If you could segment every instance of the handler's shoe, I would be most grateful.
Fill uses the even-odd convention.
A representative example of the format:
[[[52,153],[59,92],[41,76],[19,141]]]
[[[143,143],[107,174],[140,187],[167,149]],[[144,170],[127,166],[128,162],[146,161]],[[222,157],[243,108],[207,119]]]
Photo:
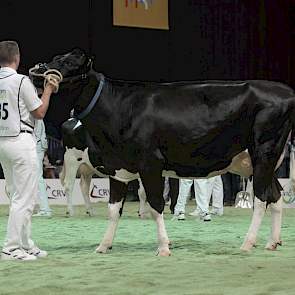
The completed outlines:
[[[24,251],[27,253],[27,254],[35,256],[37,258],[44,258],[48,256],[48,255],[47,251],[39,249],[37,246],[35,246],[32,248]]]
[[[37,259],[37,257],[28,253],[22,249],[16,249],[11,251],[3,249],[1,255],[1,260],[13,260],[28,261],[32,261]]]
[[[183,212],[179,212],[179,214],[177,216],[177,220],[178,220],[182,221],[186,219],[185,214]]]
[[[223,214],[223,210],[219,209],[211,209],[213,210],[209,213],[212,215],[217,216],[222,216]]]
[[[174,213],[172,220],[178,220],[182,221],[186,219],[185,214],[182,212],[178,212],[180,213]]]
[[[52,213],[50,212],[49,212],[40,211],[32,215],[34,217],[45,217],[50,218],[52,217]]]
[[[200,219],[204,221],[205,222],[211,221],[211,215],[209,213],[205,213],[201,215],[200,214]]]

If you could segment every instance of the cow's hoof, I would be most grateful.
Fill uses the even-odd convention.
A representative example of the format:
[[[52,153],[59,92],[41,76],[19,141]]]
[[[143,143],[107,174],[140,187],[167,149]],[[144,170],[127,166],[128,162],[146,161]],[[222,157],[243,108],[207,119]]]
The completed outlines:
[[[157,256],[161,256],[166,257],[171,256],[171,254],[170,250],[165,248],[166,249],[158,249],[157,254]]]
[[[86,214],[90,217],[94,216],[94,214],[92,210],[88,210],[87,212],[86,210]]]
[[[251,240],[248,240],[244,241],[244,242],[240,248],[241,251],[247,252],[252,251],[250,250],[254,247],[256,247],[256,246],[255,242],[249,241]]]
[[[109,250],[113,249],[112,248],[112,246],[99,245],[96,249],[95,252],[97,253],[106,254],[108,251]]]
[[[281,240],[277,242],[268,242],[265,247],[266,250],[274,251],[277,250],[277,247],[282,245],[282,241]]]
[[[171,240],[169,240],[168,243],[169,248],[172,247],[173,244]]]
[[[140,219],[144,219],[143,220],[148,218],[148,217],[147,213],[143,212],[144,213],[139,213],[138,215]]]
[[[74,215],[74,213],[69,211],[66,212],[66,217],[73,217]]]

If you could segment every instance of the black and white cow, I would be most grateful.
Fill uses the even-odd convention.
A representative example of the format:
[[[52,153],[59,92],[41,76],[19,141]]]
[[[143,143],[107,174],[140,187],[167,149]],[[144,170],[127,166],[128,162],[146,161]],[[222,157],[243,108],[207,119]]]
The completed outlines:
[[[96,174],[95,170],[92,166],[88,165],[88,159],[87,150],[79,150],[75,148],[66,148],[63,165],[61,172],[59,176],[60,180],[65,192],[67,203],[67,216],[74,216],[73,197],[73,190],[77,175],[81,176],[80,177],[80,189],[85,202],[86,212],[89,216],[94,216],[94,211],[89,196],[90,186],[92,177]]]
[[[93,175],[97,172],[92,166],[89,161],[87,150],[87,144],[92,144],[92,141],[80,122],[74,119],[70,119],[65,123],[68,127],[69,132],[62,132],[63,138],[63,144],[65,148],[64,160],[62,170],[60,174],[60,181],[64,188],[67,201],[67,216],[74,216],[74,210],[72,200],[72,194],[78,170],[80,175],[80,187],[85,203],[86,208],[86,212],[89,216],[93,215],[93,209],[89,197],[89,192],[91,180]]]
[[[78,94],[74,97],[74,115],[81,120],[95,144],[94,152],[90,150],[89,157],[94,166],[104,174],[115,176],[121,173],[132,178],[140,176],[151,208],[151,213],[157,224],[158,232],[159,255],[165,256],[170,255],[169,242],[162,215],[165,203],[162,196],[163,186],[163,175],[182,178],[208,177],[223,173],[232,162],[233,158],[246,150],[249,152],[254,190],[256,198],[252,222],[241,249],[248,250],[255,244],[257,234],[267,203],[271,207],[273,219],[271,235],[266,247],[274,250],[280,241],[281,205],[281,187],[274,174],[275,168],[286,143],[288,135],[294,126],[295,116],[295,96],[293,90],[287,86],[277,82],[257,80],[239,81],[203,81],[164,83],[116,81],[87,68],[90,59],[80,50],[74,50],[66,54],[55,57],[51,62],[45,64],[37,71],[48,68],[59,70],[64,77],[76,77],[73,83],[65,82],[62,87],[75,89]],[[127,188],[126,183],[117,181],[111,178],[111,195],[109,207],[110,222],[106,233],[96,251],[105,253],[112,245],[119,217],[123,207],[123,197]]]
[[[60,180],[64,188],[67,201],[67,216],[74,216],[73,197],[73,191],[75,182],[77,175],[80,175],[80,187],[85,203],[86,209],[86,213],[90,216],[94,215],[94,211],[89,196],[90,186],[93,175],[97,175],[100,177],[108,177],[95,169],[89,159],[88,150],[93,144],[87,132],[79,120],[74,118],[70,118],[62,124],[62,130],[63,144],[65,148],[64,160],[62,170],[60,174]],[[146,198],[144,190],[141,182],[139,178],[139,188],[138,192],[139,200],[139,209],[138,213],[141,218],[145,218],[147,212],[145,204]],[[126,183],[130,182],[127,179]]]

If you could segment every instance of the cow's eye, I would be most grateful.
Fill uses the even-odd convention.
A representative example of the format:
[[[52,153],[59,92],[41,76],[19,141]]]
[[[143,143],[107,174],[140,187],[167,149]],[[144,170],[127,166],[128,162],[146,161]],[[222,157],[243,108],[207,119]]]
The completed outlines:
[[[66,62],[67,66],[72,67],[74,64],[70,61],[68,61]]]

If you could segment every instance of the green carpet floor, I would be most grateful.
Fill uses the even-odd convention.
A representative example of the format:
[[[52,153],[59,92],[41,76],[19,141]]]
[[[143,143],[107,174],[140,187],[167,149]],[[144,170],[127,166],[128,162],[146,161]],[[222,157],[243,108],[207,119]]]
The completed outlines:
[[[250,253],[241,253],[239,249],[249,226],[252,210],[245,209],[226,208],[224,216],[215,218],[210,222],[205,223],[188,216],[186,221],[172,221],[167,206],[164,211],[168,235],[173,244],[171,257],[155,257],[157,245],[155,224],[151,219],[141,220],[137,217],[138,202],[127,202],[111,252],[107,254],[95,254],[94,250],[102,237],[107,225],[107,204],[96,204],[96,216],[87,217],[83,206],[76,208],[77,216],[72,218],[65,218],[65,206],[54,207],[54,217],[50,219],[35,217],[33,221],[33,238],[39,246],[49,252],[49,257],[33,262],[14,262],[0,261],[0,294],[34,295],[39,294],[100,294],[123,295],[158,294],[165,295],[224,294],[228,295],[253,294],[265,295],[274,294],[295,294],[295,209],[285,209],[284,213],[282,234],[283,246],[275,252],[263,250],[269,234],[270,220],[268,212],[265,217],[260,232],[257,248]],[[3,205],[0,209],[0,240],[1,246],[5,235],[8,207]],[[187,211],[189,212],[195,208],[190,201]]]

